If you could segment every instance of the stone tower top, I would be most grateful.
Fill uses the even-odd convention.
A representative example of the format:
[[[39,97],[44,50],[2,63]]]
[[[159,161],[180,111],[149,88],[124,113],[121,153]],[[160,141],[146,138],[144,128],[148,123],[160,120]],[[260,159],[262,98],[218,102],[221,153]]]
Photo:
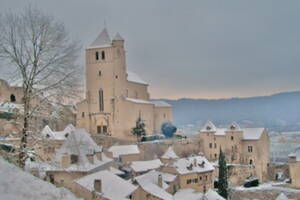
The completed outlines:
[[[112,42],[106,28],[105,27],[95,40],[91,44],[88,48],[89,49],[95,48],[110,47],[112,43]]]

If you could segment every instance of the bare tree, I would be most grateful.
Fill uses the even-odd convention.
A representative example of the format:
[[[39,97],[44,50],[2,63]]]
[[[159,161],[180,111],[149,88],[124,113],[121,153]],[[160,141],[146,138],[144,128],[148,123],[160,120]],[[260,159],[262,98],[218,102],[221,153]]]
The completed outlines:
[[[16,79],[20,80],[23,90],[23,97],[24,109],[22,117],[23,122],[19,158],[19,163],[22,168],[25,164],[27,143],[27,138],[30,133],[30,121],[35,114],[42,111],[44,106],[50,106],[49,101],[62,100],[63,97],[75,95],[80,83],[79,78],[80,67],[76,65],[78,52],[79,48],[78,43],[70,40],[67,32],[63,24],[55,21],[53,17],[44,14],[40,11],[29,7],[22,13],[18,15],[12,13],[8,13],[0,18],[0,58],[7,62],[7,66],[15,68],[14,74]]]

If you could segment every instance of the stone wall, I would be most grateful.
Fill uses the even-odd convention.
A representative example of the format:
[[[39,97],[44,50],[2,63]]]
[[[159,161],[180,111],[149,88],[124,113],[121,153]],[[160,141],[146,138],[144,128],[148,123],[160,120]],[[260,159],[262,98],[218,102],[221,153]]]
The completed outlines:
[[[279,174],[282,173],[284,177],[283,178],[285,179],[290,177],[289,170],[289,165],[286,163],[280,164],[272,163],[269,165],[268,172],[269,180],[274,181],[278,180],[279,176],[275,174]],[[277,180],[276,178],[277,177]]]

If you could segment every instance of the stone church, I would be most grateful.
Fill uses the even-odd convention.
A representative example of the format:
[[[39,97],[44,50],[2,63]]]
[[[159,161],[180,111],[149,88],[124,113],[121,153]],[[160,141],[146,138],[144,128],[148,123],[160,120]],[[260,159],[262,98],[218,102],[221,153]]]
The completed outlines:
[[[137,119],[140,115],[145,122],[147,135],[158,133],[161,131],[161,125],[165,122],[172,122],[172,107],[164,101],[152,101],[148,92],[148,84],[144,81],[136,74],[127,70],[126,61],[126,52],[124,46],[124,40],[118,32],[112,40],[111,39],[106,29],[104,29],[92,44],[86,50],[86,55],[85,59],[86,65],[86,98],[77,104],[78,113],[77,114],[77,127],[84,128],[89,132],[95,134],[104,134],[122,138],[127,138],[132,136],[131,130],[135,125]]]

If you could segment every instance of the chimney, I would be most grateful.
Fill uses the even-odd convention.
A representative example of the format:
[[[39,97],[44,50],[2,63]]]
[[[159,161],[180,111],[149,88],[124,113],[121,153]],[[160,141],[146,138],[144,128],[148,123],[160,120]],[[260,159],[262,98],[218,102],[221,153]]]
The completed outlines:
[[[61,164],[63,168],[68,168],[71,164],[71,160],[70,156],[66,153],[64,153],[61,158]]]
[[[94,191],[100,193],[102,192],[102,181],[99,179],[95,179],[94,182]]]
[[[88,159],[91,164],[94,164],[94,154],[88,154],[86,155]]]
[[[196,168],[197,164],[197,159],[195,157],[193,161],[194,161],[194,165]]]
[[[102,160],[102,152],[96,152],[96,157],[97,155],[98,160]]]
[[[162,188],[163,188],[163,183],[162,174],[159,174],[158,177],[158,186]]]

